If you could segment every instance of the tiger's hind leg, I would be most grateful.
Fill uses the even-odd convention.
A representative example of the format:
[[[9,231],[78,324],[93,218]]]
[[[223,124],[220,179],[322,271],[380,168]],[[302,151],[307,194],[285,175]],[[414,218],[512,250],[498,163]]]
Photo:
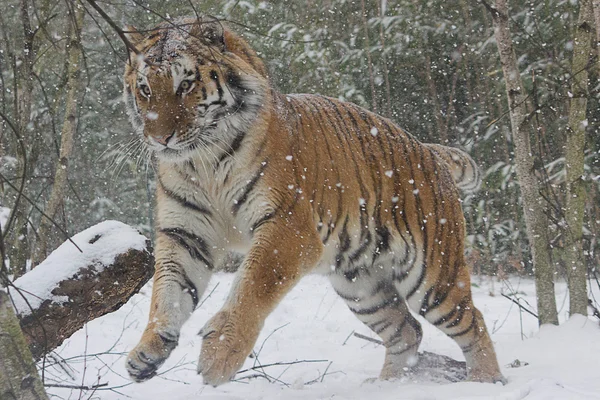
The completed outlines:
[[[507,382],[500,371],[493,345],[481,313],[473,304],[470,286],[470,281],[466,265],[459,268],[455,284],[448,286],[447,284],[437,285],[423,292],[427,293],[420,302],[409,301],[411,308],[429,321],[457,343],[460,347],[465,357],[467,366],[467,379],[471,381],[484,382]]]
[[[379,378],[385,380],[401,377],[411,370],[417,363],[417,351],[422,338],[422,329],[418,321],[411,315],[405,302],[393,286],[385,280],[373,281],[368,276],[360,277],[360,273],[356,275],[332,274],[330,280],[335,290],[346,302],[351,310],[358,318],[381,338],[386,348],[384,364]]]

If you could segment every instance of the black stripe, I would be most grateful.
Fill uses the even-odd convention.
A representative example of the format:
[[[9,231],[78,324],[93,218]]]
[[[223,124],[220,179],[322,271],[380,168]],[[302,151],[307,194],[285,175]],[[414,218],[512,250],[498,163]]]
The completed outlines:
[[[405,317],[401,324],[397,327],[396,328],[392,335],[387,339],[385,343],[386,347],[390,347],[398,343],[403,337],[402,333],[408,321],[408,317]]]
[[[457,314],[455,318],[452,322],[445,326],[445,329],[449,329],[454,327],[460,324],[461,323],[465,313],[467,311],[466,309],[467,305],[470,301],[470,300],[469,296],[465,296],[459,303],[456,307]]]
[[[162,280],[172,281],[177,283],[181,288],[183,290],[188,292],[192,299],[194,309],[197,305],[199,300],[197,287],[195,285],[189,278],[186,273],[184,268],[179,264],[172,261],[160,264],[159,270],[154,279],[155,284]],[[167,340],[161,335],[162,341],[169,341]],[[183,283],[178,279],[176,278],[183,278]],[[177,342],[177,340],[170,340],[173,341]]]
[[[223,97],[224,93],[222,86],[217,73],[215,70],[211,70],[210,73],[210,77],[215,83],[216,84],[219,98],[219,101],[221,101]]]
[[[267,164],[268,166],[268,161],[266,161],[261,163],[261,165],[258,170],[247,185],[245,186],[243,191],[241,195],[234,204],[232,208],[234,216],[236,215],[241,207],[248,199],[249,194],[252,192],[256,185],[264,174],[264,169],[265,171]]]
[[[233,157],[234,154],[238,151],[241,146],[242,142],[246,135],[246,131],[238,131],[238,132],[231,144],[229,146],[229,150],[226,149],[220,157],[217,162],[217,166],[218,165],[227,158],[229,157]]]
[[[393,297],[391,298],[385,299],[382,303],[375,305],[375,306],[364,309],[357,309],[350,307],[349,307],[351,311],[357,315],[366,315],[373,314],[380,310],[384,309],[390,306],[398,303],[398,299],[397,297]]]
[[[339,249],[338,253],[335,258],[336,264],[336,269],[340,267],[342,263],[344,257],[344,253],[350,248],[351,244],[351,239],[347,228],[349,217],[347,214],[344,224],[340,233],[338,237],[339,239]]]
[[[373,331],[377,334],[379,335],[391,326],[392,326],[394,322],[386,319],[382,320],[384,321],[379,321],[379,325],[382,322],[384,322],[384,324],[376,328],[374,326],[370,326]]]
[[[209,259],[211,258],[208,249],[208,247],[203,239],[192,233],[186,231],[180,228],[163,228],[158,231],[162,233],[176,241],[179,245],[187,250],[191,257],[204,263],[209,269],[213,269],[213,264]]]
[[[408,351],[413,349],[419,345],[419,342],[412,344],[404,349],[397,351],[388,351],[387,354],[394,355],[400,355]]]
[[[198,291],[196,287],[186,274],[184,277],[185,280],[186,288],[192,299],[193,304],[193,308],[195,309],[199,302],[199,300]]]
[[[419,311],[419,315],[424,316],[432,309],[436,307],[430,307],[429,302],[430,298],[434,291],[435,287],[431,286],[426,292],[421,303],[421,307]]]
[[[199,213],[203,214],[207,216],[212,216],[211,211],[201,206],[196,204],[189,201],[183,197],[170,190],[165,187],[160,178],[158,178],[158,182],[161,188],[166,195],[180,204],[182,207],[187,208]]]
[[[477,320],[475,316],[475,313],[472,313],[473,317],[471,322],[469,326],[465,329],[462,331],[455,333],[447,333],[447,334],[450,338],[454,338],[462,336],[466,334],[472,330],[477,326]]]
[[[366,251],[371,243],[372,239],[372,235],[370,231],[367,230],[366,235],[362,243],[357,250],[350,255],[349,258],[350,261],[353,262],[357,261],[361,255],[363,255]]]
[[[250,230],[254,232],[261,226],[275,217],[276,213],[274,212],[268,212],[258,219],[252,226]]]
[[[418,193],[415,196],[415,200],[418,217],[418,223],[421,229],[423,240],[423,246],[421,250],[423,254],[423,262],[421,268],[421,273],[416,284],[413,287],[406,297],[407,300],[415,294],[423,282],[426,274],[428,258],[427,256],[428,246],[428,233],[426,224],[423,224],[424,216],[421,197]],[[410,175],[413,182],[413,191],[418,189],[412,164],[409,164],[410,170]],[[419,151],[419,157],[418,164],[423,165],[423,160],[422,153]],[[414,155],[416,152],[414,145],[414,141],[409,141]],[[423,146],[420,146],[421,151]]]
[[[330,166],[329,171],[335,169],[336,173],[336,182],[334,183],[340,182],[339,168],[332,168],[334,160],[329,141],[329,136],[324,133],[328,131],[324,127],[323,122],[320,117],[319,110],[315,107],[312,120],[318,125],[318,131],[325,143],[329,159]],[[326,185],[325,184],[319,185],[319,181],[316,181],[318,186],[321,190],[321,200],[318,204],[318,214],[320,219],[323,219],[324,214],[323,203]],[[337,218],[333,226],[337,226],[343,215],[339,207],[342,203],[340,202],[341,192],[338,190],[338,209],[336,213]],[[327,236],[323,241],[324,245],[329,238],[330,231]],[[328,178],[325,172],[324,181],[326,182]],[[318,98],[316,98],[314,103],[318,103]],[[327,224],[331,227],[331,221]],[[323,170],[327,172],[327,169]],[[315,194],[315,200],[316,198],[316,192]]]
[[[352,302],[356,303],[361,301],[361,300],[358,296],[352,295],[347,295],[336,289],[334,289],[337,295],[347,302]]]
[[[437,320],[431,322],[433,325],[438,326],[446,322],[451,318],[452,318],[457,311],[457,310],[456,306],[452,308],[451,311],[437,319]]]

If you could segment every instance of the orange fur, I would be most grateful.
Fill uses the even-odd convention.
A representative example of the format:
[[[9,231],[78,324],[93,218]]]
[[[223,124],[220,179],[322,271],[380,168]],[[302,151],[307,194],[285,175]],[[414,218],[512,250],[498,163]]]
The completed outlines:
[[[205,325],[199,367],[206,383],[218,385],[232,378],[250,352],[266,318],[298,280],[311,271],[326,274],[354,313],[383,338],[387,348],[382,378],[397,377],[410,367],[421,338],[421,327],[408,311],[408,306],[454,338],[464,351],[472,380],[488,381],[503,380],[483,319],[472,303],[469,277],[463,254],[465,225],[456,184],[466,174],[460,164],[473,163],[466,154],[442,146],[423,144],[388,120],[352,104],[319,95],[280,95],[269,86],[265,67],[250,46],[236,34],[219,26],[210,26],[210,44],[197,35],[198,29],[180,33],[166,24],[156,30],[169,32],[134,41],[147,59],[140,79],[142,61],[136,58],[125,69],[126,95],[135,96],[134,121],[141,123],[146,139],[163,138],[175,131],[178,142],[198,145],[191,150],[170,150],[178,155],[168,159],[164,150],[157,151],[158,161],[156,274],[149,327],[127,361],[130,374],[137,380],[149,379],[175,346],[179,328],[194,307],[211,272],[228,263],[230,251],[243,253],[235,285],[224,307]],[[193,89],[184,94],[175,87],[180,59],[195,59]],[[221,119],[199,114],[210,95],[225,111]],[[144,97],[142,85],[150,86],[152,94]],[[194,25],[194,19],[182,19],[182,25]],[[179,303],[181,319],[171,304]],[[201,119],[205,130],[194,128]],[[248,103],[257,109],[249,114]]]

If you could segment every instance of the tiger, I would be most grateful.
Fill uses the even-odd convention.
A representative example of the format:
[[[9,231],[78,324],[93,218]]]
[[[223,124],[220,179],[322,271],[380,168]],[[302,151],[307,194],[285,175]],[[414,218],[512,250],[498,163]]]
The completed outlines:
[[[465,224],[458,188],[475,189],[480,180],[475,163],[464,151],[435,144],[424,144],[389,120],[352,103],[321,95],[280,93],[271,85],[265,64],[245,39],[214,17],[180,17],[143,32],[128,26],[125,31],[130,51],[124,74],[124,100],[135,131],[154,157],[156,173],[155,262],[149,320],[139,342],[127,356],[126,368],[133,381],[141,382],[153,377],[178,343],[181,327],[198,305],[215,271],[235,271],[234,283],[222,308],[206,322],[200,333],[202,341],[197,370],[206,385],[218,386],[231,380],[251,352],[266,318],[284,297],[306,274],[324,274],[354,315],[381,338],[387,350],[379,379],[395,379],[416,368],[423,328],[410,310],[423,317],[460,345],[466,361],[468,380],[482,382],[505,382],[481,313],[472,302],[469,271],[464,258]]]

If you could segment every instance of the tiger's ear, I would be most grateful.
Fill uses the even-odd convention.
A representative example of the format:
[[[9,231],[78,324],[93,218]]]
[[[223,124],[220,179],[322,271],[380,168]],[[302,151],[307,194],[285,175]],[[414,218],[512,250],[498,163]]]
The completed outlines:
[[[198,18],[190,30],[190,36],[197,38],[209,44],[217,47],[221,50],[225,50],[224,31],[224,27],[218,19],[214,17],[205,15]]]
[[[134,26],[128,25],[123,28],[123,32],[128,41],[135,47],[137,48],[140,43],[144,40],[144,35],[137,30]],[[133,51],[130,48],[129,51]]]

